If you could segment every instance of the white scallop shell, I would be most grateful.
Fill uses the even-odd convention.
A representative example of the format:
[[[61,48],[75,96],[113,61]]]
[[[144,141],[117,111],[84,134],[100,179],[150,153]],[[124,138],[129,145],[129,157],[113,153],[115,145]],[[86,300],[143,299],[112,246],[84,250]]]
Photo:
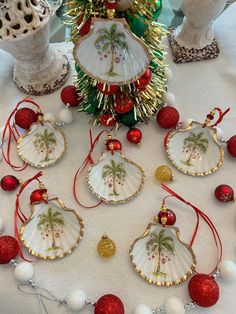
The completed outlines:
[[[130,32],[129,27],[125,19],[106,20],[99,18],[92,18],[92,26],[88,35],[82,37],[74,49],[74,58],[84,72],[89,76],[100,82],[111,84],[123,85],[132,82],[143,74],[149,65],[149,57],[147,49],[140,39],[139,39]],[[112,27],[118,42],[114,42],[114,47],[112,50],[108,35],[112,32]]]
[[[186,129],[180,128],[171,132],[170,133],[167,139],[167,144],[166,149],[169,157],[172,163],[176,166],[178,170],[187,174],[195,176],[205,176],[214,172],[219,169],[223,162],[224,158],[224,152],[222,148],[218,142],[217,135],[217,131],[215,128],[205,127],[200,123],[192,121]]]
[[[141,191],[144,181],[144,177],[145,177],[143,169],[132,161],[124,157],[122,153],[116,152],[115,151],[113,155],[110,151],[102,154],[101,159],[88,170],[87,176],[88,184],[91,189],[96,196],[100,199],[108,203],[118,204],[119,203],[124,203],[129,200],[133,198]],[[115,170],[116,174],[114,177],[113,175]]]
[[[62,131],[57,128],[51,123],[48,121],[46,121],[42,124],[38,122],[31,125],[30,130],[21,137],[19,139],[17,143],[17,151],[20,157],[27,163],[34,167],[39,168],[43,168],[48,167],[52,165],[61,158],[64,153],[66,149],[66,142],[65,137]],[[49,140],[46,139],[50,136]]]
[[[23,244],[29,251],[33,255],[39,258],[46,259],[52,259],[62,258],[72,252],[77,246],[83,237],[84,229],[84,222],[77,212],[71,209],[66,208],[63,202],[56,198],[48,200],[48,203],[40,203],[32,205],[32,214],[25,224],[23,224],[20,230],[20,238]],[[53,230],[50,226],[50,221],[53,222]]]
[[[196,258],[190,246],[182,242],[179,237],[179,229],[175,227],[163,226],[156,223],[150,223],[147,227],[143,235],[136,239],[133,243],[130,249],[130,255],[132,263],[134,266],[136,271],[148,282],[158,286],[166,286],[177,285],[186,280],[194,272],[196,265]],[[150,244],[149,246],[150,250],[148,252],[147,245]],[[161,247],[159,243],[163,243]],[[171,246],[172,250],[169,250]]]

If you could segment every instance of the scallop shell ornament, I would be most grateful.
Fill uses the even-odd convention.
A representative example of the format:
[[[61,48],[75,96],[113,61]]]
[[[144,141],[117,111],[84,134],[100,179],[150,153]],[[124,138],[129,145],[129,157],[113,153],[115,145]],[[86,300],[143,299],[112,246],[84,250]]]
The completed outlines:
[[[132,199],[139,194],[143,186],[145,176],[142,168],[134,162],[124,157],[121,151],[121,143],[117,140],[113,139],[108,139],[106,146],[108,151],[103,153],[99,161],[90,167],[87,174],[87,178],[88,184],[93,193],[100,199],[107,203],[117,204],[124,203]],[[115,147],[119,147],[119,149],[115,151]],[[115,145],[119,142],[118,146]]]
[[[196,121],[192,121],[185,127],[180,127],[177,129],[170,132],[167,138],[166,146],[167,154],[171,161],[177,169],[186,174],[194,176],[206,176],[218,170],[223,163],[224,159],[224,152],[218,141],[217,128],[213,127],[209,127]]]
[[[180,240],[180,233],[178,228],[170,226],[164,226],[158,223],[150,223],[147,227],[142,235],[136,239],[134,241],[130,249],[130,257],[136,271],[146,280],[150,283],[159,286],[167,286],[178,285],[189,278],[195,270],[196,264],[196,259],[191,247]]]
[[[39,122],[41,121],[32,124],[30,130],[20,137],[17,142],[17,150],[18,154],[22,160],[34,167],[39,168],[45,168],[50,166],[56,163],[63,155],[66,150],[66,142],[65,137],[63,132],[52,123],[48,121]]]
[[[107,84],[122,85],[131,83],[142,75],[148,67],[150,62],[147,48],[140,39],[133,35],[129,28],[129,26],[125,19],[110,19],[92,18],[92,24],[91,29],[88,35],[82,37],[74,49],[74,57],[77,63],[84,72],[90,77],[101,83]]]
[[[57,197],[44,202],[40,202],[32,204],[32,213],[30,217],[22,226],[20,230],[20,238],[23,244],[29,251],[33,255],[39,258],[52,260],[62,258],[72,252],[77,246],[83,237],[84,229],[84,222],[77,212],[66,207],[64,203]]]

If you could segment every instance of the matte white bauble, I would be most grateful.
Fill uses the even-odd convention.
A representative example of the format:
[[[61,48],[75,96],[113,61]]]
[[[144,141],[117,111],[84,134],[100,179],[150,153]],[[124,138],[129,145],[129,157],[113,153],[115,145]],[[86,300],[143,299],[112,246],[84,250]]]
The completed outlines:
[[[225,260],[221,262],[218,268],[220,270],[221,276],[224,280],[231,281],[235,281],[236,279],[236,264],[234,262],[227,260]]]
[[[166,302],[165,306],[165,310],[167,314],[184,314],[185,312],[184,304],[182,302],[178,297],[172,297]]]
[[[141,304],[137,306],[134,311],[134,314],[152,314],[152,310],[146,305],[145,304]]]
[[[223,139],[223,132],[221,128],[217,127],[215,127],[217,132],[217,136],[218,140],[222,141]]]
[[[193,119],[189,118],[191,119],[187,119],[182,122],[180,128],[183,129],[187,129],[190,124],[192,123]]]
[[[56,123],[56,118],[54,114],[50,112],[46,112],[45,114],[44,112],[44,120],[47,121],[48,121],[54,124]]]
[[[32,264],[28,262],[22,262],[18,264],[15,269],[14,274],[17,281],[24,283],[33,278],[34,274],[34,268]]]
[[[164,99],[167,104],[167,105],[171,106],[175,106],[176,102],[175,104],[175,98],[174,94],[173,94],[169,92],[165,92],[164,95]]]
[[[68,306],[70,310],[75,311],[79,311],[83,309],[86,304],[86,295],[84,291],[80,289],[75,289],[77,290],[72,291],[68,297],[67,302],[67,306]]]
[[[118,0],[117,3],[117,10],[120,11],[124,11],[129,9],[132,3],[132,0]]]
[[[0,216],[0,234],[3,232],[4,228],[4,221]],[[1,158],[1,154],[0,156]]]
[[[173,73],[171,69],[167,67],[165,69],[165,73],[168,80],[169,82],[173,77]]]
[[[66,108],[59,111],[59,120],[64,123],[67,124],[71,123],[73,120],[73,115],[71,110]]]

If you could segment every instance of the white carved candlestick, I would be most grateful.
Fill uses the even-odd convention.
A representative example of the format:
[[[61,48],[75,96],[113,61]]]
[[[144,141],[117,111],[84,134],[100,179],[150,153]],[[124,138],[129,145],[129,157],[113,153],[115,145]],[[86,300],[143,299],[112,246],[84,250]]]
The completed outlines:
[[[169,39],[174,61],[177,63],[182,63],[195,61],[199,61],[216,58],[219,53],[219,49],[212,26],[214,20],[223,10],[226,4],[227,0],[206,0],[202,1],[196,0],[184,0],[183,6],[185,17],[181,26],[180,26],[174,31],[170,33]]]
[[[0,48],[13,55],[14,60],[13,75],[13,80],[21,91],[27,94],[34,95],[42,95],[51,93],[63,85],[67,80],[70,68],[69,63],[66,56],[49,45],[49,37],[50,31],[49,27],[50,11],[48,3],[44,0],[1,0],[0,5]]]

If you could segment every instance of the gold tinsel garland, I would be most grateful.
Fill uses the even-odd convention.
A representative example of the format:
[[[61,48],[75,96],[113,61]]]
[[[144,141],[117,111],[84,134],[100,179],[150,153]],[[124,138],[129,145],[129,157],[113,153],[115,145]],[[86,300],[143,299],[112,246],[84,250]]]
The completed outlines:
[[[143,40],[148,49],[152,66],[152,79],[146,88],[144,92],[137,92],[135,85],[131,84],[121,86],[121,92],[126,93],[133,99],[134,105],[134,113],[135,119],[147,123],[153,115],[163,104],[163,94],[167,89],[166,83],[165,66],[163,59],[165,53],[161,45],[161,40],[168,32],[159,24],[152,21],[153,12],[158,8],[156,0],[133,0],[131,7],[126,13],[140,19],[140,15],[145,18],[146,31],[141,39]],[[71,38],[75,44],[79,38],[79,31],[90,16],[97,17],[106,17],[106,0],[70,0],[66,3],[68,8],[67,15],[69,18],[68,24],[71,28]],[[75,84],[78,90],[79,95],[82,100],[80,111],[85,111],[89,106],[89,100],[91,88],[96,86],[97,82],[83,73],[78,73]],[[115,117],[114,104],[114,95],[108,96],[97,90],[95,97],[98,104],[99,113],[94,115],[94,124],[99,124],[101,116],[105,113],[112,113]],[[125,12],[118,12],[118,17],[123,17]],[[80,23],[78,26],[78,19]]]

